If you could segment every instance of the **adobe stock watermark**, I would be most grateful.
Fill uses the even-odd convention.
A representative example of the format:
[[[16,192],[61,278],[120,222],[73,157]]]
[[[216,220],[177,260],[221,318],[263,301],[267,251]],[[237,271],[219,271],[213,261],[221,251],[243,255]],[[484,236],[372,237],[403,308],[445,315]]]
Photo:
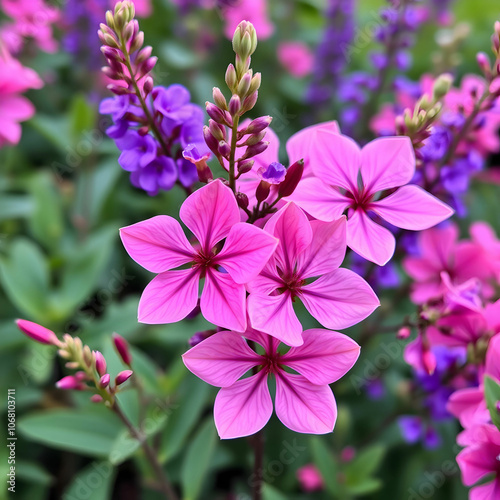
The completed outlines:
[[[361,376],[356,374],[349,375],[349,379],[357,395],[361,394],[364,387],[380,377],[383,372],[389,368],[394,360],[401,358],[405,345],[404,341],[394,340],[390,342],[385,342],[381,344],[380,348],[382,352],[380,352],[374,356],[368,359],[364,359],[361,364],[362,368]]]
[[[459,472],[459,467],[455,460],[448,459],[442,462],[440,468],[432,472],[426,471],[424,473],[425,480],[420,483],[417,487],[408,489],[408,500],[427,500],[434,496],[437,490],[444,486],[448,478],[449,478],[455,475]],[[462,449],[456,444],[452,450],[456,455]]]

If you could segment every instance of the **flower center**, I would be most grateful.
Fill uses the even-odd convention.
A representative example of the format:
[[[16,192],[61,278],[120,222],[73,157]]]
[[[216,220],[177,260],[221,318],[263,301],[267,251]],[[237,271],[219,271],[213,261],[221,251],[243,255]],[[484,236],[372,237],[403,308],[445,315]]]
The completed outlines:
[[[215,255],[211,250],[207,255],[203,250],[199,250],[194,258],[193,263],[193,267],[201,270],[203,273],[207,268],[214,267],[214,259]]]
[[[262,369],[268,374],[274,373],[274,374],[278,373],[281,369],[280,360],[281,354],[277,352],[272,353],[266,353],[263,357]]]
[[[299,276],[294,272],[291,274],[283,272],[280,268],[277,268],[277,271],[283,282],[283,286],[277,289],[280,294],[287,292],[288,290],[291,294],[292,300],[297,296],[300,295],[302,287],[306,284],[306,281]]]
[[[369,205],[373,199],[374,195],[362,189],[354,193],[348,192],[345,193],[347,197],[352,199],[350,207],[355,210],[359,208],[364,209],[362,210],[367,210]]]

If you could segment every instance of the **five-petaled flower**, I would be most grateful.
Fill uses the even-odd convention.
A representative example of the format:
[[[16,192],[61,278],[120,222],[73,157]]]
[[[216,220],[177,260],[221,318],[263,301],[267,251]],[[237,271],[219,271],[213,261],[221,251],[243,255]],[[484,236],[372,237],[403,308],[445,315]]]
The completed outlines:
[[[353,140],[345,136],[327,131],[318,131],[311,153],[310,161],[315,177],[302,180],[291,199],[318,220],[331,221],[337,219],[348,208],[347,245],[361,256],[379,265],[385,265],[391,258],[395,249],[395,238],[389,230],[374,222],[367,213],[373,213],[396,227],[409,230],[425,230],[452,216],[454,210],[416,185],[407,185],[415,174],[415,158],[413,148],[409,137],[389,137],[376,139],[361,149]],[[388,196],[380,199],[380,193],[399,188]]]
[[[149,271],[159,274],[149,284],[144,291],[139,304],[139,321],[151,324],[173,323],[184,319],[197,305],[200,278],[205,279],[200,305],[202,313],[207,320],[216,325],[241,332],[246,331],[246,293],[244,284],[257,276],[276,248],[277,238],[252,225],[240,222],[239,210],[233,192],[219,180],[215,180],[188,197],[180,209],[180,218],[198,240],[200,246],[192,247],[177,220],[168,216],[158,216],[121,229],[122,242],[132,259]],[[189,264],[187,269],[171,270]]]
[[[265,230],[280,240],[276,251],[258,277],[246,285],[250,293],[248,300],[248,310],[252,327],[273,336],[291,346],[302,345],[302,326],[293,308],[293,303],[296,298],[300,299],[311,314],[326,328],[341,329],[351,326],[366,318],[379,304],[378,298],[364,279],[348,269],[339,269],[346,251],[346,222],[343,216],[334,222],[310,221],[302,210],[293,203],[289,203],[267,221]],[[312,282],[311,278],[319,278]]]
[[[278,352],[279,340],[256,330],[249,330],[242,335],[229,331],[218,332],[183,354],[183,360],[188,369],[207,383],[221,388],[215,400],[214,413],[215,423],[220,437],[227,439],[251,435],[263,428],[271,416],[273,407],[267,379],[272,375],[276,378],[275,406],[277,415],[282,423],[294,431],[303,433],[322,434],[333,431],[337,415],[335,398],[328,384],[335,382],[349,371],[358,358],[360,349],[357,343],[341,333],[319,329],[311,329],[303,332],[304,343],[299,347],[294,347],[284,354]],[[263,354],[259,354],[249,346],[243,337],[265,349]],[[258,372],[249,377],[239,380],[247,372],[258,367]],[[294,369],[298,374],[286,372],[284,366]]]

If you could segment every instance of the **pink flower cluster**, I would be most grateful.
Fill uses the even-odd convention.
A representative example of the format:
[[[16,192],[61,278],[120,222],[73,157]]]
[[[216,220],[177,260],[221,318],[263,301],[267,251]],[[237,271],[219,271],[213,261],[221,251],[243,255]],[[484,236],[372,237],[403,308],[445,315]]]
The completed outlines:
[[[437,348],[461,349],[467,354],[468,362],[463,368],[463,376],[454,378],[452,386],[455,390],[448,399],[447,410],[458,419],[465,429],[458,437],[458,444],[466,447],[457,456],[464,484],[471,486],[493,473],[493,480],[471,488],[470,499],[489,500],[500,498],[500,432],[492,423],[492,418],[485,399],[484,380],[487,376],[500,384],[500,300],[492,300],[495,295],[495,285],[499,283],[500,255],[500,243],[491,227],[482,222],[477,222],[470,228],[471,240],[458,240],[458,227],[452,225],[439,229],[435,228],[421,233],[419,241],[419,255],[408,257],[403,261],[404,268],[413,279],[411,298],[420,306],[420,335],[406,348],[405,359],[415,367],[432,372],[435,366],[433,351]],[[470,380],[476,378],[477,385],[470,386]]]
[[[291,162],[303,159],[304,179],[298,183],[297,191],[286,201],[281,185],[292,182],[278,159],[279,140],[269,128],[266,133],[269,146],[255,156],[251,170],[238,176],[235,193],[220,179],[213,180],[187,198],[180,210],[180,219],[194,236],[188,240],[178,220],[168,216],[158,216],[121,229],[121,238],[128,253],[137,263],[157,275],[145,289],[139,304],[139,321],[153,324],[178,322],[197,307],[200,285],[203,281],[199,305],[204,318],[219,327],[219,331],[201,341],[182,357],[189,370],[208,383],[221,388],[214,406],[215,424],[222,439],[254,434],[270,419],[273,407],[268,386],[269,376],[276,381],[275,407],[278,418],[294,431],[319,434],[332,431],[336,418],[336,404],[328,385],[343,376],[354,364],[359,354],[359,346],[347,336],[327,329],[344,329],[366,319],[380,302],[366,281],[349,269],[341,268],[347,245],[381,263],[388,262],[394,250],[394,237],[370,218],[376,214],[401,227],[416,229],[428,228],[451,216],[452,209],[418,187],[409,185],[415,166],[412,144],[405,138],[388,138],[373,142],[361,150],[350,138],[340,135],[335,121],[304,129],[288,141],[287,148]],[[303,330],[295,309],[299,300],[324,329]],[[244,193],[254,211],[240,209],[236,200]],[[269,211],[261,220],[250,219],[259,213],[259,206]]]

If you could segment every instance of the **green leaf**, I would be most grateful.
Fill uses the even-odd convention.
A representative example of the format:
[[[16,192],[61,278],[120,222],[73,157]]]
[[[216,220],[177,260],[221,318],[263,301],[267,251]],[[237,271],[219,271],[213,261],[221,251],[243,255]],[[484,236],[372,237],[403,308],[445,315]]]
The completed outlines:
[[[488,409],[490,413],[491,419],[495,426],[500,430],[500,413],[498,409],[497,410],[497,405],[500,400],[500,385],[494,379],[489,376],[485,376],[484,381],[485,397],[487,404]]]
[[[203,410],[208,396],[211,390],[209,385],[198,379],[189,377],[181,387],[178,393],[179,397],[172,407],[172,412],[168,420],[164,431],[162,435],[161,456],[162,461],[166,462],[175,456],[181,449]]]
[[[375,492],[380,489],[383,485],[382,480],[375,478],[368,477],[366,478],[361,478],[353,484],[347,484],[347,491],[352,495],[364,495]]]
[[[325,483],[326,488],[332,496],[338,495],[339,491],[339,485],[336,478],[337,466],[332,455],[321,438],[315,436],[311,438],[311,451],[314,463],[318,469]]]
[[[29,196],[13,195],[6,195],[2,193],[0,200],[0,220],[5,220],[29,216],[33,211],[34,207],[33,200]]]
[[[42,322],[47,316],[47,309],[49,289],[49,271],[44,256],[35,244],[24,238],[17,238],[11,245],[8,257],[0,259],[0,279],[5,290],[10,299],[20,311],[37,321]]]
[[[76,476],[63,495],[64,500],[80,500],[84,499],[101,500],[109,500],[112,495],[112,487],[114,482],[115,470],[113,466],[107,461],[94,462],[84,469]]]
[[[30,228],[33,234],[46,248],[54,250],[57,249],[64,229],[62,211],[61,197],[59,192],[55,186],[52,177],[46,174],[40,174],[35,177],[30,184],[30,190],[33,196],[35,204],[35,208],[30,219]]]
[[[16,459],[16,472],[17,478],[45,486],[49,486],[53,480],[52,476],[44,469],[39,465],[35,463]]]
[[[68,410],[54,410],[34,413],[19,419],[18,424],[19,432],[25,437],[37,442],[51,447],[75,452],[90,456],[98,456],[107,457],[113,447],[117,437],[123,428],[117,417],[105,407],[88,409]]]
[[[344,471],[346,475],[346,482],[353,484],[358,483],[361,477],[367,478],[373,474],[380,465],[386,453],[386,449],[383,445],[376,444],[365,449],[359,452],[355,458],[345,467]]]
[[[104,269],[110,258],[113,247],[113,243],[118,234],[117,227],[109,226],[96,232],[86,240],[83,245],[77,245],[68,252],[69,259],[63,273],[60,289],[58,291],[58,307],[61,315],[65,316],[71,313],[73,309],[82,303],[91,293],[95,289]],[[118,270],[114,268],[111,272],[111,277],[105,288],[109,294],[117,293],[125,284],[120,282],[121,277]]]
[[[278,490],[272,487],[268,484],[264,483],[262,489],[263,499],[266,500],[288,500],[288,497],[284,494],[283,494]]]
[[[85,132],[90,132],[95,126],[95,121],[96,113],[94,108],[88,104],[88,100],[84,94],[77,94],[74,98],[71,104],[70,117],[71,122],[70,127],[71,134],[74,144],[78,144],[78,141],[82,140],[82,134]]]
[[[215,427],[212,416],[209,416],[201,425],[198,431],[189,446],[181,469],[181,480],[184,500],[197,500],[202,489],[203,483],[208,472],[212,456],[215,449],[217,438]]]

